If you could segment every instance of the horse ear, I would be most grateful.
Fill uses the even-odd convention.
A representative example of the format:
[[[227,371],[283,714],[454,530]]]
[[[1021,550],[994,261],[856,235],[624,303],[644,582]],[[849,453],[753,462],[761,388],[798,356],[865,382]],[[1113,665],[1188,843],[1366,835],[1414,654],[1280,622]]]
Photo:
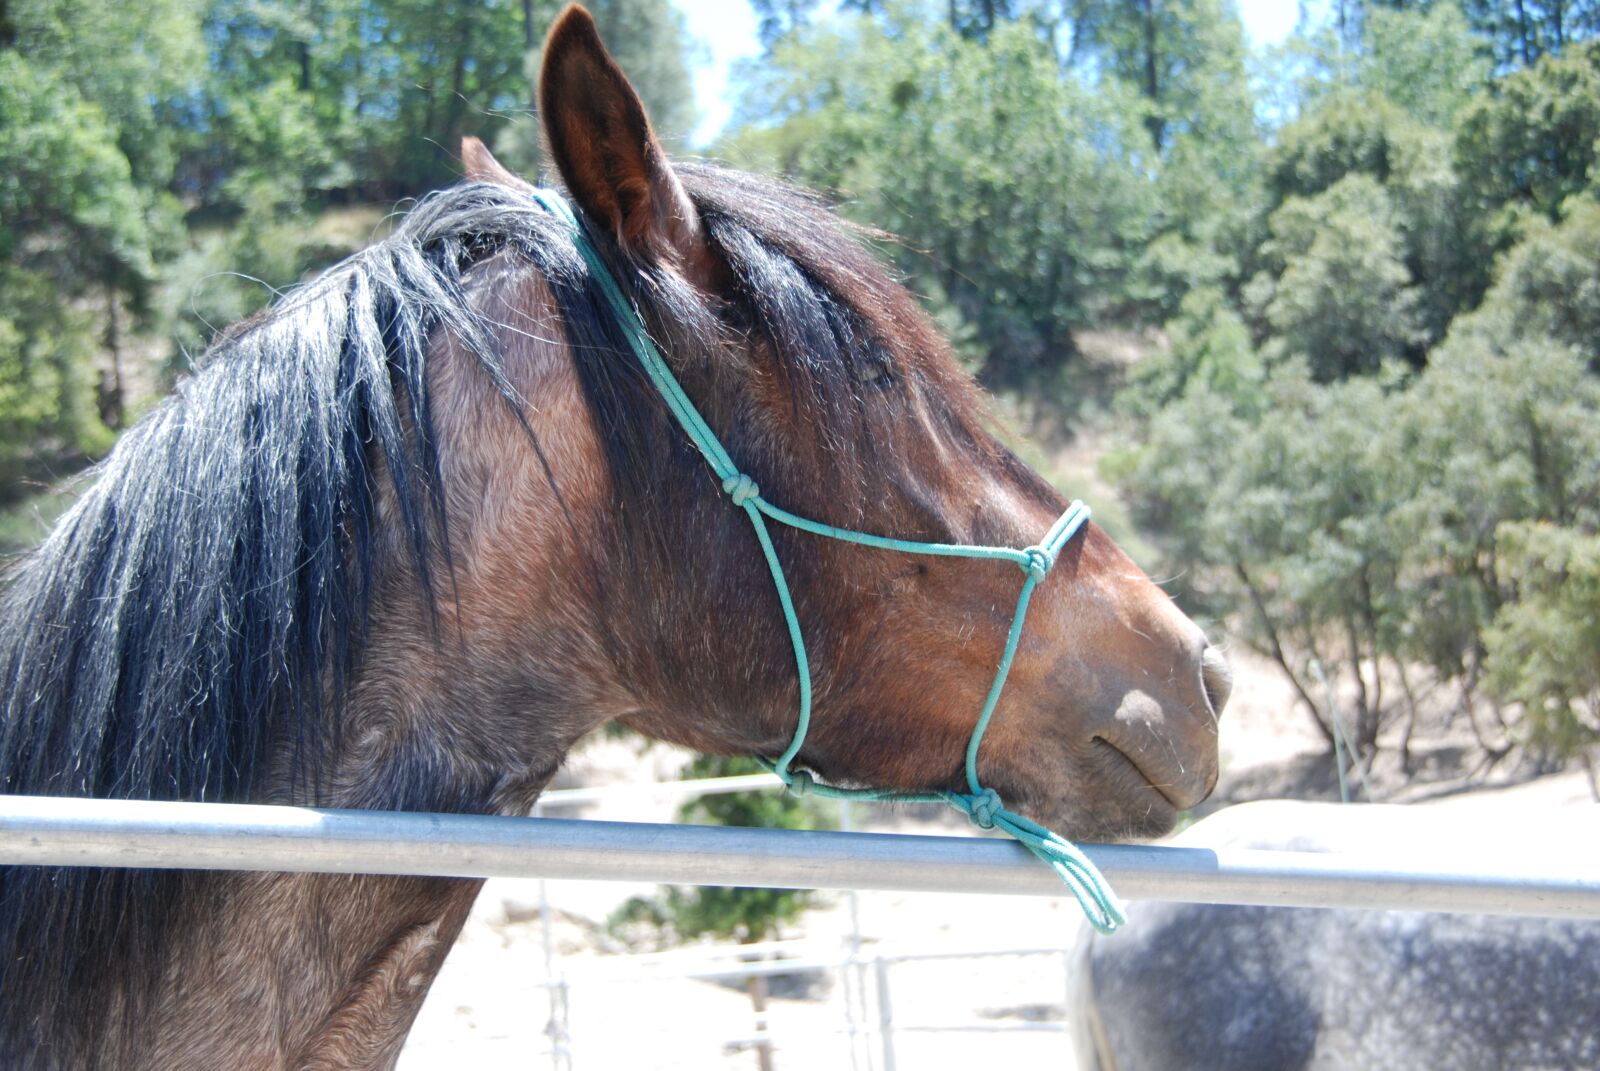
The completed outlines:
[[[611,229],[628,255],[649,263],[664,260],[686,267],[701,258],[704,245],[698,214],[678,181],[652,129],[638,95],[602,43],[590,13],[574,3],[560,14],[547,37],[539,84],[540,113],[550,153],[571,195],[589,216]]]
[[[523,193],[531,193],[534,188],[530,183],[513,173],[499,162],[481,140],[467,135],[462,141],[461,153],[465,176],[468,181],[499,185]]]

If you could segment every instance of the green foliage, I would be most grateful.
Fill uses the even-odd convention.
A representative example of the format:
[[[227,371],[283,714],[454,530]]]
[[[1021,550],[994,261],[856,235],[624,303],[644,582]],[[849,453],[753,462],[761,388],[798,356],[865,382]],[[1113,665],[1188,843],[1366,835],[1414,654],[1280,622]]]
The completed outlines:
[[[491,136],[532,102],[526,55],[560,6],[553,0],[156,0],[136,5],[92,5],[79,0],[6,0],[0,7],[0,497],[11,493],[23,472],[70,467],[110,442],[104,421],[121,426],[125,386],[162,379],[126,362],[183,366],[215,329],[249,314],[316,261],[351,250],[309,234],[317,211],[324,204],[419,194],[456,177],[459,137],[468,132]],[[682,18],[667,0],[599,1],[596,14],[666,132],[681,132],[693,123]],[[173,339],[172,354],[157,353],[164,338]]]
[[[99,109],[111,134],[103,146],[126,157],[132,180],[140,186],[159,186],[171,179],[179,148],[183,100],[194,88],[206,60],[199,22],[200,0],[154,0],[121,7],[76,0],[9,0],[4,11],[15,32],[14,49],[34,67],[17,90],[41,91],[50,83],[35,81],[44,72]]]
[[[972,328],[991,378],[1012,381],[1055,367],[1074,352],[1073,334],[1126,299],[1132,267],[1149,225],[1152,189],[1138,171],[1136,156],[1142,137],[1124,98],[1061,78],[1053,53],[1026,26],[1000,26],[984,44],[910,18],[885,24],[859,19],[835,29],[800,32],[781,43],[753,79],[750,108],[778,119],[780,125],[752,129],[729,145],[732,156],[765,160],[807,183],[838,191],[849,199],[848,210],[899,235],[904,242],[888,249],[913,280],[940,293]]]
[[[1505,248],[1514,240],[1519,224],[1532,215],[1555,220],[1569,197],[1594,189],[1596,153],[1600,150],[1600,41],[1576,47],[1561,57],[1547,57],[1528,69],[1500,78],[1493,93],[1479,95],[1463,113],[1455,135],[1454,162],[1469,212],[1478,220],[1483,248],[1492,251]]]
[[[1442,1],[1418,6],[1375,7],[1363,17],[1358,47],[1351,47],[1331,28],[1290,41],[1282,50],[1278,66],[1295,81],[1289,95],[1302,115],[1319,109],[1329,97],[1351,98],[1357,94],[1392,103],[1413,122],[1428,128],[1449,129],[1463,107],[1489,84],[1494,68],[1490,45],[1453,2]]]
[[[104,445],[104,430],[94,410],[94,362],[99,346],[94,320],[75,299],[131,288],[142,294],[153,272],[151,215],[157,207],[134,183],[128,159],[118,149],[105,113],[54,72],[10,51],[0,51],[0,485],[11,486],[33,460],[78,454]]]
[[[817,902],[814,893],[804,890],[699,886],[690,888],[665,887],[658,898],[632,898],[607,921],[611,930],[626,933],[643,929],[661,939],[685,941],[704,935],[755,942],[774,937],[781,925],[794,921]],[[706,795],[683,805],[677,819],[689,823],[761,828],[826,829],[832,825],[815,801],[774,791]],[[753,759],[699,756],[683,771],[686,779],[733,776],[760,772],[761,768]]]
[[[1226,403],[1233,412],[1255,413],[1264,402],[1262,386],[1266,371],[1252,344],[1248,326],[1217,287],[1207,286],[1192,289],[1184,296],[1176,316],[1164,326],[1169,346],[1136,365],[1118,401],[1123,408],[1146,417],[1191,392],[1200,392]]]
[[[1259,252],[1270,267],[1251,282],[1245,299],[1271,335],[1262,352],[1270,362],[1293,356],[1306,360],[1319,379],[1327,380],[1377,370],[1386,361],[1405,356],[1423,339],[1415,289],[1403,258],[1403,237],[1387,191],[1366,173],[1350,174],[1311,197],[1291,196],[1268,219],[1269,237]]]
[[[188,246],[165,266],[154,308],[172,343],[170,362],[172,373],[186,371],[218,330],[244,319],[269,303],[278,293],[296,283],[315,266],[355,251],[352,246],[320,242],[310,235],[307,214],[285,203],[279,186],[266,181],[240,190],[242,211],[231,227],[193,231]],[[249,274],[238,270],[238,265],[252,265]]]
[[[1531,65],[1543,56],[1558,54],[1571,43],[1594,36],[1600,29],[1600,2],[1588,0],[1465,0],[1464,7],[1475,29],[1491,42],[1497,64],[1502,66]]]
[[[494,135],[510,111],[527,106],[529,91],[522,66],[527,33],[521,5],[512,0],[306,0],[295,3],[270,3],[259,0],[208,0],[204,13],[204,35],[212,51],[201,98],[207,122],[228,133],[222,138],[204,138],[192,175],[229,204],[225,183],[240,167],[252,168],[276,139],[293,150],[279,173],[303,181],[306,189],[346,188],[361,175],[366,186],[389,196],[417,193],[453,178],[455,153],[464,133]],[[536,32],[541,33],[558,8],[552,0],[529,5]],[[324,170],[331,160],[341,167],[335,174]],[[284,128],[272,129],[281,114]],[[235,143],[234,127],[245,135]]]
[[[1512,522],[1541,521],[1592,534],[1600,525],[1600,386],[1571,348],[1513,335],[1506,349],[1463,330],[1436,349],[1426,370],[1414,377],[1360,377],[1318,385],[1297,361],[1278,367],[1264,385],[1268,403],[1252,414],[1203,386],[1189,389],[1151,418],[1139,446],[1116,456],[1106,470],[1129,494],[1137,520],[1161,533],[1172,570],[1181,573],[1185,600],[1203,607],[1242,608],[1240,635],[1275,659],[1324,726],[1329,718],[1322,697],[1303,676],[1307,660],[1316,658],[1358,691],[1358,744],[1372,748],[1383,716],[1383,676],[1406,678],[1408,667],[1424,666],[1436,680],[1456,683],[1470,699],[1480,680],[1485,652],[1493,649],[1500,616],[1519,600],[1519,559],[1507,557],[1498,540]],[[1495,685],[1502,695],[1522,701],[1527,695]]]
[[[1417,124],[1385,96],[1359,90],[1342,90],[1329,93],[1281,132],[1266,169],[1272,208],[1293,197],[1312,198],[1352,174],[1364,174],[1385,185],[1397,171],[1406,171],[1421,151],[1415,140]]]
[[[1555,225],[1538,218],[1528,221],[1523,239],[1502,258],[1496,280],[1479,309],[1459,319],[1452,334],[1476,336],[1492,349],[1505,350],[1520,340],[1546,339],[1571,347],[1586,357],[1592,370],[1600,371],[1600,203],[1583,197],[1569,202],[1567,217]]]
[[[76,495],[68,491],[55,491],[36,492],[0,508],[0,556],[8,556],[28,551],[42,541],[54,524],[76,501]]]
[[[1529,742],[1565,758],[1580,755],[1600,744],[1600,535],[1547,523],[1521,522],[1502,525],[1496,536],[1504,569],[1517,578],[1518,599],[1500,608],[1486,636],[1488,685],[1506,699],[1521,703],[1527,713],[1524,724]]]
[[[1356,83],[1395,104],[1415,122],[1435,129],[1449,129],[1464,106],[1489,83],[1493,67],[1485,41],[1473,34],[1470,23],[1455,4],[1445,0],[1420,9],[1376,9],[1367,14],[1363,30],[1363,47],[1356,62]]]
[[[1181,4],[1134,4],[1118,0],[1085,0],[1076,5],[1073,47],[1081,59],[1095,59],[1118,81],[1139,90],[1143,122],[1157,151],[1165,151],[1179,139],[1226,153],[1255,139],[1246,77],[1243,29],[1233,7],[1218,0],[1194,0]]]

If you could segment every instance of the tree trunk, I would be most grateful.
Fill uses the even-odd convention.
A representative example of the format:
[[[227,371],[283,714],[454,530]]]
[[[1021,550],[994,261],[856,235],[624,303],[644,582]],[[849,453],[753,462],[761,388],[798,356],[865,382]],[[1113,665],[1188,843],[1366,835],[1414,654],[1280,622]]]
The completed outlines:
[[[1156,0],[1141,0],[1144,26],[1144,94],[1148,99],[1151,110],[1145,121],[1158,154],[1164,146],[1165,119],[1160,113],[1160,89],[1157,52],[1158,46],[1158,34]]]
[[[110,359],[110,367],[102,380],[99,392],[98,407],[100,418],[107,427],[114,430],[123,428],[125,417],[125,398],[122,363],[121,300],[115,288],[109,285],[106,287],[107,311],[106,343]]]
[[[768,981],[766,975],[752,975],[747,980],[746,986],[754,1014],[758,1039],[755,1046],[758,1071],[774,1071],[775,1066],[771,1044],[767,1037],[768,1029],[766,1017],[768,1006]]]
[[[1417,700],[1403,659],[1396,657],[1395,661],[1401,686],[1406,698],[1407,709],[1406,720],[1399,746],[1400,764],[1403,773],[1408,780],[1414,775],[1414,763],[1410,748],[1417,718]]]
[[[1524,0],[1516,0],[1515,6],[1521,57],[1524,66],[1530,66],[1533,61],[1533,52],[1529,24]]]
[[[312,91],[313,72],[312,43],[311,36],[315,31],[320,14],[313,3],[306,8],[305,12],[307,21],[312,28],[307,30],[307,36],[295,41],[295,52],[298,69],[298,90],[309,95]]]
[[[465,82],[467,67],[471,52],[470,29],[464,27],[462,36],[453,64],[451,80],[451,93],[446,112],[446,127],[444,131],[444,144],[453,147],[459,146],[466,109]]]
[[[1264,600],[1242,562],[1234,562],[1234,572],[1244,586],[1256,611],[1268,638],[1271,655],[1289,680],[1307,709],[1317,729],[1331,749],[1334,744],[1334,737],[1331,730],[1321,717],[1317,706],[1302,682],[1290,665],[1275,625],[1269,614]]]
[[[1476,709],[1476,691],[1481,669],[1481,653],[1474,649],[1470,654],[1466,680],[1462,684],[1460,709],[1466,716],[1475,739],[1486,756],[1485,768],[1491,767],[1507,754],[1511,748],[1510,742],[1497,746],[1489,743],[1479,722]]]
[[[1381,648],[1375,603],[1368,567],[1364,565],[1358,575],[1358,587],[1361,598],[1361,611],[1373,660],[1373,686],[1372,705],[1375,724],[1374,735],[1380,727],[1376,724],[1382,715],[1383,703],[1383,680],[1381,670]]]
[[[1362,655],[1358,634],[1353,617],[1346,612],[1343,617],[1349,654],[1350,666],[1357,693],[1357,722],[1355,728],[1355,739],[1351,743],[1353,750],[1360,754],[1369,754],[1369,724],[1373,719],[1370,710],[1370,698],[1361,665]]]

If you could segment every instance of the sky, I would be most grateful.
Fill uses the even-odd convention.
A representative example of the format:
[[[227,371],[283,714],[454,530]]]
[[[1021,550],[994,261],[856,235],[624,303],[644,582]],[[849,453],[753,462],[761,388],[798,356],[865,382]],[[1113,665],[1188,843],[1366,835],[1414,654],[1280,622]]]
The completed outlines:
[[[695,92],[701,121],[691,140],[700,146],[708,143],[728,123],[735,105],[729,94],[731,70],[737,61],[760,55],[756,20],[747,0],[673,0],[686,17],[689,33],[702,49],[695,72]],[[1255,49],[1283,41],[1294,29],[1300,5],[1292,0],[1238,0],[1239,11],[1252,45]]]

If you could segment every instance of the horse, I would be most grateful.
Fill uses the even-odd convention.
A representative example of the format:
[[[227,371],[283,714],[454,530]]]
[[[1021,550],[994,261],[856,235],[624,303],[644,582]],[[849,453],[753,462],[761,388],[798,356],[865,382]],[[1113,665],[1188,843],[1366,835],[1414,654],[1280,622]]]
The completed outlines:
[[[1425,1071],[1500,1071],[1507,1068],[1582,1071],[1600,1066],[1600,923],[1587,919],[1141,902],[1130,909],[1130,930],[1113,942],[1089,936],[1078,975],[1079,997],[1069,1012],[1079,1067],[1096,1071]],[[1503,863],[1571,854],[1594,842],[1600,822],[1585,809],[1532,809],[1499,800],[1469,811],[1445,803],[1408,807],[1265,801],[1239,805],[1205,818],[1176,838],[1184,846],[1309,851],[1378,851],[1403,860],[1448,849],[1459,857],[1495,845]]]
[[[388,238],[330,269],[218,338],[173,395],[122,436],[75,504],[35,552],[11,565],[0,601],[0,789],[7,793],[525,815],[575,742],[608,721],[706,753],[776,755],[792,733],[799,682],[775,593],[748,523],[708,474],[638,367],[570,228],[534,203],[530,187],[471,139],[463,145],[465,182],[420,201]],[[551,27],[540,74],[539,109],[553,169],[609,269],[697,406],[769,500],[831,523],[913,539],[1024,544],[1062,511],[1063,498],[994,439],[980,396],[926,316],[854,231],[811,196],[745,173],[668,160],[636,94],[581,8],[568,8]],[[27,1068],[388,1068],[481,883],[446,878],[8,867],[0,891],[0,1066]],[[1039,595],[979,765],[1010,806],[1080,837],[1157,835],[1213,788],[1227,666],[1196,625],[1097,528],[1087,526],[1065,550]],[[797,762],[834,782],[916,790],[958,787],[964,745],[1004,641],[1019,577],[1006,563],[904,557],[785,530],[772,534],[810,650],[814,721]]]

